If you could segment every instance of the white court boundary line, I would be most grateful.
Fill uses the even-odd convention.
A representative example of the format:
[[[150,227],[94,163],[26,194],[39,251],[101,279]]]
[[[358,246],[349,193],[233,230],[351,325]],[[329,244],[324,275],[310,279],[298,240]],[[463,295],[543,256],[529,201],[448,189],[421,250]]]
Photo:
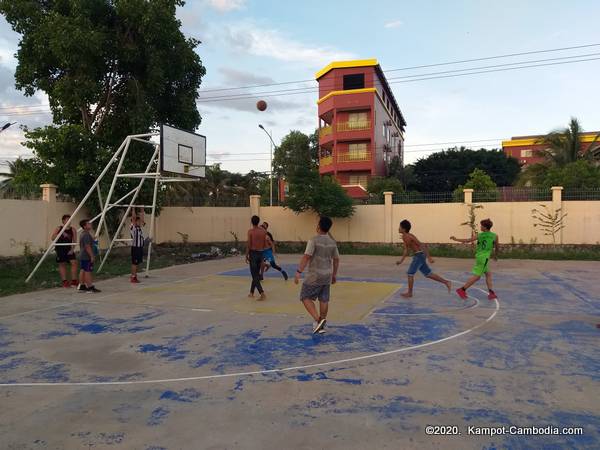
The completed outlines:
[[[93,296],[88,300],[76,300],[66,303],[56,304],[48,307],[24,311],[4,316],[0,316],[0,320],[23,316],[29,314],[51,310],[73,305],[88,304],[93,304],[98,303],[99,300],[120,294],[124,294],[124,292],[114,292],[109,294],[98,296],[94,294],[80,293],[76,291],[74,294],[71,290],[70,295]],[[183,282],[195,279],[200,279],[211,275],[201,275],[162,283],[151,286],[141,286],[131,292],[136,292],[149,287],[158,287],[167,286],[176,283]],[[115,305],[115,303],[110,303],[110,305]],[[127,303],[121,303],[127,306]],[[139,305],[129,304],[135,306]],[[168,306],[164,307],[168,309]],[[154,307],[157,309],[160,307]]]
[[[466,311],[474,309],[480,305],[479,299],[472,297],[469,298],[475,299],[475,303],[469,306],[456,309],[449,309],[445,311],[426,313],[380,313],[374,312],[370,315],[385,316],[422,316],[439,315],[455,313]]]
[[[281,368],[251,371],[188,377],[130,381],[92,382],[64,382],[50,383],[46,382],[32,383],[0,383],[0,388],[5,387],[79,387],[112,386],[143,385],[175,383],[241,377],[272,374],[303,370],[374,359],[409,351],[424,348],[448,341],[468,334],[482,327],[494,319],[500,309],[498,299],[495,299],[495,308],[492,314],[482,322],[471,328],[450,336],[430,342],[383,352],[326,362]],[[486,293],[481,288],[473,288],[479,291]],[[468,297],[477,300],[475,297]]]

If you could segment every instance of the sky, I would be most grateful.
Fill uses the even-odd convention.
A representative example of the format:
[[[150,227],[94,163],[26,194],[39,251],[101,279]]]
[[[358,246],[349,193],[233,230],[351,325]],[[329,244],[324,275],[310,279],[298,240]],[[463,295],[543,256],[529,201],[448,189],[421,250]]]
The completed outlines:
[[[203,121],[196,131],[206,136],[208,163],[220,162],[224,169],[241,172],[269,170],[269,139],[257,125],[263,124],[277,144],[291,129],[309,133],[317,127],[316,91],[294,95],[263,95],[268,104],[266,112],[258,112],[255,105],[258,98],[207,100],[212,97],[251,92],[261,98],[260,92],[317,86],[314,81],[251,89],[218,91],[210,90],[289,81],[313,80],[316,71],[335,60],[376,58],[389,78],[519,62],[583,55],[580,59],[600,58],[600,46],[451,65],[405,70],[396,69],[492,56],[593,44],[600,44],[600,35],[588,19],[600,15],[600,2],[591,0],[557,1],[408,1],[379,0],[371,3],[347,0],[289,2],[252,0],[189,0],[177,13],[184,33],[203,42],[197,50],[207,71],[202,83],[198,105]],[[406,120],[406,161],[411,162],[448,146],[439,143],[460,142],[469,147],[499,148],[502,140],[516,135],[541,134],[566,125],[572,115],[577,117],[585,130],[600,130],[600,92],[597,82],[600,60],[464,76],[414,81],[392,80],[391,87]],[[22,105],[48,105],[43,92],[27,98],[13,86],[19,37],[0,15],[0,126],[8,121],[19,123],[0,134],[0,161],[30,155],[30,151],[20,145],[24,137],[18,125],[34,127],[51,123],[51,116],[44,112],[20,114]]]

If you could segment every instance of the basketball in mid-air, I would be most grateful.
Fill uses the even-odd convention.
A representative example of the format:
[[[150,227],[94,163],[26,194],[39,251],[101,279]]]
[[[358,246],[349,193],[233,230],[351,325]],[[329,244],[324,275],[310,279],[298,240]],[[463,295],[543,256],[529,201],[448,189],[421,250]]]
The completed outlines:
[[[267,103],[263,100],[259,100],[256,105],[257,109],[260,111],[265,111],[267,107]]]

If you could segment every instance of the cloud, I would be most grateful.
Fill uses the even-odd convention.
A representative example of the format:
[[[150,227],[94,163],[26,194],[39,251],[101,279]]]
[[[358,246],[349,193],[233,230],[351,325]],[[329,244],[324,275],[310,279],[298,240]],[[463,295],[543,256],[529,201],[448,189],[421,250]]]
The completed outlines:
[[[216,10],[223,13],[241,9],[245,6],[246,0],[207,0],[207,4]]]
[[[247,84],[265,84],[274,83],[273,79],[267,76],[258,75],[248,72],[242,71],[235,69],[226,67],[222,67],[217,70],[224,76],[225,84],[239,85],[240,84],[244,85]]]
[[[235,52],[267,57],[286,62],[299,62],[311,67],[317,67],[335,60],[353,59],[355,57],[352,53],[338,50],[328,46],[311,45],[289,38],[278,30],[264,28],[252,23],[243,23],[225,27],[222,32],[225,41]]]
[[[401,20],[392,20],[394,21],[389,21],[384,24],[384,27],[387,28],[397,28],[404,24],[403,23]]]

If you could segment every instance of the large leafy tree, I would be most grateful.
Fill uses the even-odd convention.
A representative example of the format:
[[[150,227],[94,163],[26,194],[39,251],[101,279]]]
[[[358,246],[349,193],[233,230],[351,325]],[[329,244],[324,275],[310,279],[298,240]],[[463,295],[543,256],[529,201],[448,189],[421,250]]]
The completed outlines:
[[[506,156],[502,150],[473,150],[462,147],[435,153],[420,159],[414,164],[415,188],[422,192],[451,191],[466,183],[471,173],[478,168],[484,170],[498,186],[508,186],[513,184],[521,170],[517,159]]]
[[[538,152],[546,159],[546,163],[553,166],[563,167],[580,159],[595,160],[599,160],[600,142],[600,134],[596,135],[594,139],[585,150],[581,141],[581,137],[583,130],[579,122],[576,118],[572,117],[569,124],[566,128],[553,131],[539,140],[539,143],[544,144],[546,148]]]
[[[17,56],[16,87],[30,97],[40,90],[48,95],[54,125],[26,131],[26,146],[34,151],[36,159],[41,163],[32,175],[40,182],[49,181],[57,184],[62,192],[81,198],[124,137],[153,130],[161,122],[192,130],[198,126],[201,119],[196,104],[199,86],[205,70],[195,50],[199,42],[183,35],[176,17],[176,7],[185,5],[183,0],[148,1],[144,0],[0,0],[0,11],[15,31],[21,35]],[[149,147],[139,144],[131,147],[125,170],[141,171],[149,160]],[[117,192],[127,189],[129,183],[124,180],[117,185]]]
[[[289,185],[289,194],[284,205],[296,212],[313,211],[320,215],[326,215],[332,217],[347,217],[352,215],[354,211],[353,201],[335,179],[328,177],[320,177],[318,170],[318,137],[317,132],[309,136],[297,131],[291,131],[276,149],[273,164],[273,170],[276,175],[285,177]]]

